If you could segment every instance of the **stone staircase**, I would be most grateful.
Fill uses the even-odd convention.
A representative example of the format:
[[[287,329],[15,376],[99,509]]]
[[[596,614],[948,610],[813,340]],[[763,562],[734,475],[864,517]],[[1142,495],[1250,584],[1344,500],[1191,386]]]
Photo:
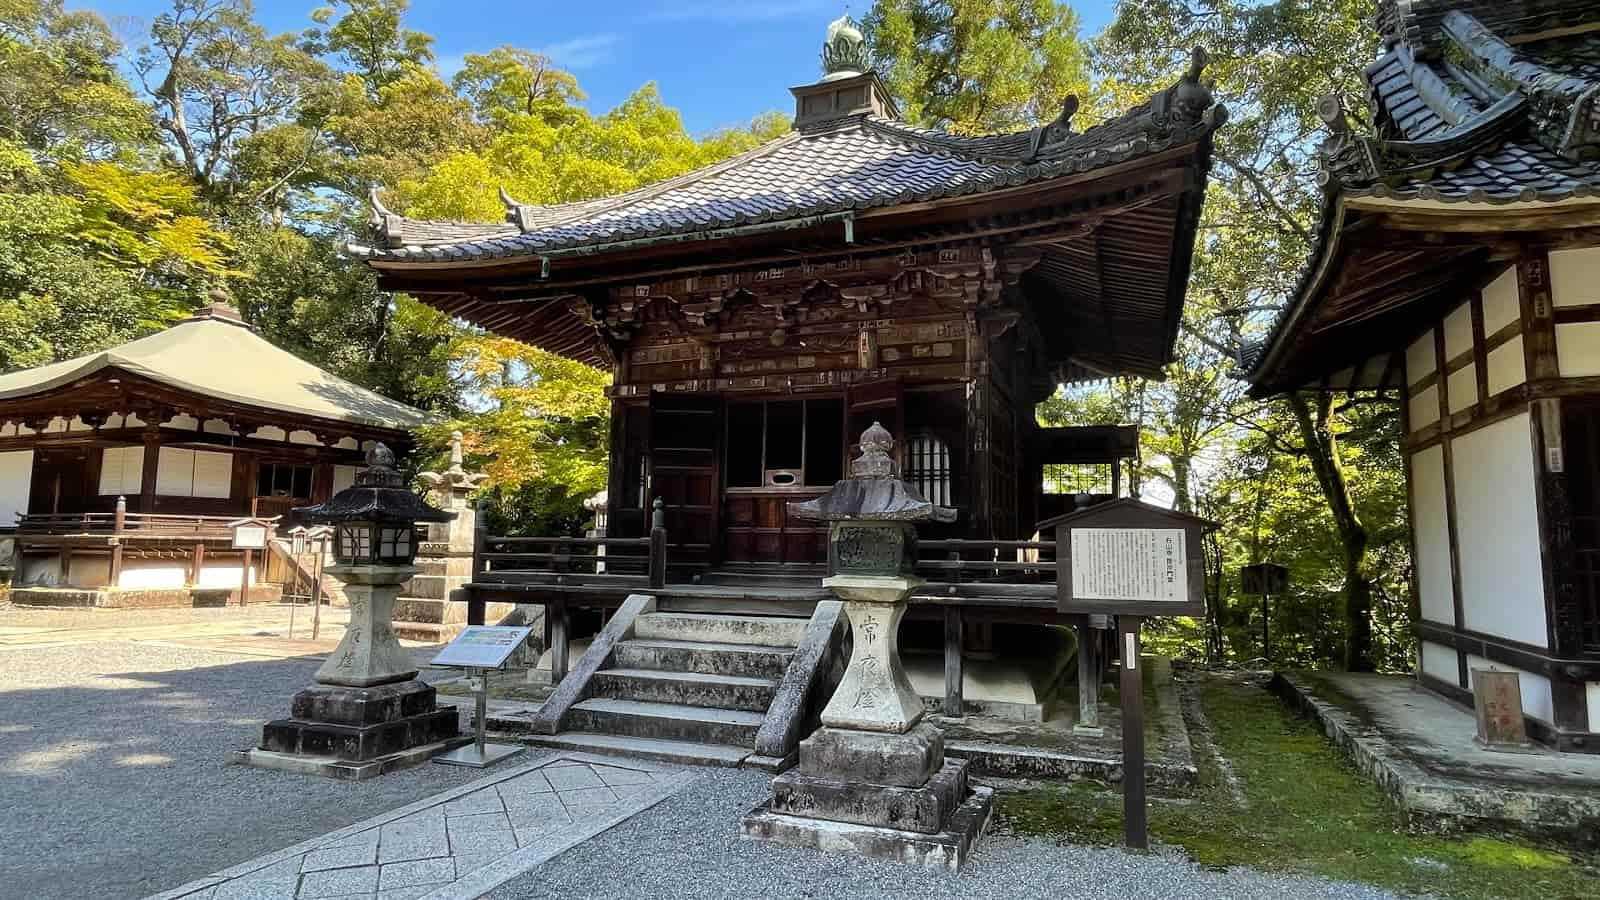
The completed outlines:
[[[467,603],[463,600],[451,599],[451,594],[471,579],[471,552],[463,555],[442,542],[422,542],[415,565],[423,570],[408,582],[395,602],[393,624],[396,635],[401,639],[431,643],[444,643],[454,639],[467,625]],[[517,608],[515,604],[495,603],[486,606],[484,623],[494,625]]]
[[[535,743],[568,749],[708,765],[737,766],[754,752],[757,732],[762,728],[779,683],[806,631],[806,618],[685,612],[648,612],[637,617],[630,636],[616,644],[605,666],[594,673],[583,698],[566,711],[557,734],[528,738]]]

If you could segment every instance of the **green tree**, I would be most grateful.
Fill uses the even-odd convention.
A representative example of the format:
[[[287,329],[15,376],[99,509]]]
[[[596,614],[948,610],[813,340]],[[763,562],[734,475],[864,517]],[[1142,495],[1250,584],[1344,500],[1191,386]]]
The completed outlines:
[[[226,200],[245,178],[232,165],[247,144],[281,128],[293,129],[301,151],[268,167],[256,152],[257,171],[249,173],[266,184],[267,194],[306,166],[316,146],[317,130],[295,129],[295,121],[309,93],[325,88],[331,75],[326,67],[296,46],[291,35],[269,36],[255,20],[251,0],[175,0],[172,10],[154,18],[149,40],[135,56],[134,69],[154,104],[155,118],[193,182],[213,200]]]
[[[116,69],[115,61],[122,48],[103,20],[91,13],[66,11],[61,0],[0,0],[0,138],[34,149],[67,157],[83,155],[97,157],[128,149],[149,147],[153,135],[147,113]]]
[[[1089,52],[1079,37],[1079,17],[1068,5],[1050,0],[877,0],[864,19],[863,29],[887,85],[903,105],[902,112],[910,121],[959,133],[990,133],[1012,130],[1055,118],[1065,97],[1075,93],[1084,102],[1090,101]]]
[[[1206,74],[1216,80],[1214,92],[1230,108],[1230,123],[1215,136],[1216,169],[1209,189],[1189,297],[1193,307],[1185,322],[1186,335],[1211,349],[1214,361],[1237,357],[1245,340],[1258,335],[1289,296],[1310,252],[1320,203],[1314,154],[1321,127],[1314,103],[1325,93],[1361,97],[1360,68],[1375,50],[1367,3],[1349,0],[1312,4],[1299,0],[1262,4],[1233,0],[1124,0],[1113,23],[1096,43],[1097,63],[1116,92],[1149,92],[1171,82],[1194,46],[1205,46],[1213,59]],[[1231,414],[1239,426],[1272,436],[1274,443],[1255,446],[1257,452],[1287,454],[1306,463],[1340,543],[1341,662],[1356,671],[1373,667],[1374,532],[1357,497],[1360,479],[1375,473],[1360,464],[1361,454],[1343,444],[1344,425],[1331,397],[1295,396],[1287,401],[1241,408]]]

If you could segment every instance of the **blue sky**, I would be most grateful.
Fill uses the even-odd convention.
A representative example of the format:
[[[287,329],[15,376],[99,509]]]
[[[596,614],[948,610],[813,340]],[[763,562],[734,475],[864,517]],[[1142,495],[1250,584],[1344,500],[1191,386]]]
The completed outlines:
[[[441,69],[451,74],[463,55],[507,44],[540,50],[577,74],[593,111],[606,111],[648,80],[657,81],[667,102],[681,110],[687,127],[695,133],[744,122],[765,110],[791,111],[788,87],[813,81],[818,73],[818,53],[827,23],[845,10],[841,0],[673,0],[669,2],[540,0],[413,0],[407,24],[434,36]],[[170,7],[170,0],[67,0],[70,7],[92,9],[108,19],[127,43],[134,45],[147,33],[150,18]],[[257,0],[258,19],[272,31],[298,31],[307,26],[315,0]],[[1094,34],[1108,21],[1116,0],[1088,0],[1076,4],[1086,37]],[[865,0],[848,4],[858,18],[871,4]]]

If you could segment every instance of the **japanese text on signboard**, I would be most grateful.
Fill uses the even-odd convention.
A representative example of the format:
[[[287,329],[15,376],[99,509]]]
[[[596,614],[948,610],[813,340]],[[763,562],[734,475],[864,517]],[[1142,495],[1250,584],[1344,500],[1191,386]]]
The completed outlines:
[[[1165,602],[1182,603],[1188,600],[1185,534],[1183,529],[1079,528],[1071,532],[1072,594],[1074,598],[1113,601]]]

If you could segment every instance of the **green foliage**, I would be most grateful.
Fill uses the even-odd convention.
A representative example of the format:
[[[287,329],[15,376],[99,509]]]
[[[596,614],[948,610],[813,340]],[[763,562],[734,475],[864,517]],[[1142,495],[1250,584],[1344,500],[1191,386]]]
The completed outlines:
[[[66,12],[62,0],[0,0],[0,139],[65,158],[100,156],[113,151],[147,147],[153,136],[147,112],[118,73],[114,61],[122,48],[105,22],[90,12]]]
[[[1214,758],[1200,757],[1200,796],[1196,803],[1151,803],[1149,825],[1153,841],[1182,848],[1195,862],[1212,867],[1246,866],[1376,884],[1399,892],[1484,900],[1504,900],[1534,896],[1572,898],[1595,896],[1600,890],[1600,869],[1593,860],[1533,846],[1521,839],[1481,835],[1445,837],[1410,832],[1375,784],[1350,768],[1312,724],[1285,711],[1276,698],[1258,686],[1210,680],[1201,691],[1202,708],[1243,795],[1236,796]],[[1066,789],[1053,787],[1001,795],[1002,824],[1020,833],[1081,842],[1111,844],[1121,841],[1121,796],[1084,783]]]
[[[1079,38],[1079,18],[1069,5],[1051,0],[876,0],[863,22],[863,29],[885,81],[910,121],[959,133],[1005,132],[1055,118],[1067,94],[1090,100],[1089,53]]]

